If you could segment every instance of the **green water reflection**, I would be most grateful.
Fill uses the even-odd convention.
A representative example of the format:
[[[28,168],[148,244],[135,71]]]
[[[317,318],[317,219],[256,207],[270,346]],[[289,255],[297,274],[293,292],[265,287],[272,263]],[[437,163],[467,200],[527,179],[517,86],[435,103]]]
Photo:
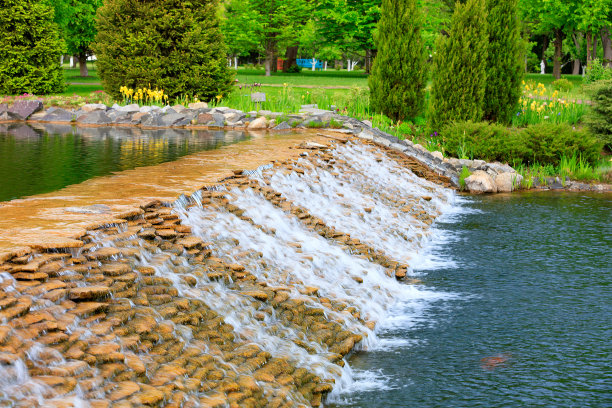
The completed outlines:
[[[237,142],[247,138],[244,132],[234,131],[215,131],[172,129],[154,130],[144,130],[133,128],[114,128],[110,127],[90,128],[79,128],[61,125],[48,125],[36,128],[21,124],[0,125],[0,201],[6,201],[31,195],[54,191],[69,185],[79,183],[96,176],[101,176],[137,167],[154,165],[175,160],[183,156]]]

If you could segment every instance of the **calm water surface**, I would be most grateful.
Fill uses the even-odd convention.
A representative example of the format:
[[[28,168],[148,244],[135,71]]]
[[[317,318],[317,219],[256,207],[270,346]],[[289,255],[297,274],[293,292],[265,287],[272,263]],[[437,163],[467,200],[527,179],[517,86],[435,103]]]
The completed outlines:
[[[79,183],[91,178],[138,167],[154,165],[175,160],[183,156],[237,142],[246,139],[244,132],[236,132],[170,129],[156,130],[143,130],[132,128],[114,128],[110,127],[88,128],[74,128],[70,126],[52,125],[37,129],[21,124],[10,127],[3,125],[0,129],[0,201],[5,201],[26,196],[58,190],[68,185]]]
[[[351,361],[357,380],[355,391],[342,396],[336,406],[355,407],[612,407],[612,196],[571,193],[530,193],[517,195],[465,199],[459,212],[438,225],[442,244],[436,247],[433,254],[443,266],[422,271],[424,283],[440,292],[440,299],[427,305],[402,305],[396,316],[383,324],[383,345],[377,350],[356,355]],[[402,313],[411,317],[402,322]]]

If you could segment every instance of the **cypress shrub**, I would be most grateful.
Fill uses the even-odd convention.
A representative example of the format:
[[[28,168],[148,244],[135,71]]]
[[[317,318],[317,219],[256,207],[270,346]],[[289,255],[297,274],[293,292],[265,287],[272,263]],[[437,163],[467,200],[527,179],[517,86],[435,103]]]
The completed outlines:
[[[488,38],[488,33],[484,0],[469,0],[464,4],[457,3],[452,17],[449,37],[440,36],[435,44],[437,52],[434,58],[433,80],[430,105],[430,123],[433,129],[440,129],[444,124],[456,121],[478,121],[482,120],[486,83],[486,73]]]
[[[93,47],[97,58],[97,68],[105,90],[112,96],[119,99],[121,86],[132,88],[161,88],[170,98],[198,96],[201,100],[210,100],[219,95],[227,95],[232,88],[233,74],[227,66],[226,50],[219,26],[217,14],[218,4],[217,0],[193,0],[189,2],[174,0],[107,0],[98,11],[97,22],[98,33]]]
[[[486,88],[484,102],[484,116],[485,120],[509,124],[516,111],[521,93],[521,83],[523,76],[523,43],[517,9],[517,0],[487,0],[488,18],[488,38],[489,38]]]
[[[62,69],[60,65],[60,58],[65,46],[60,36],[59,29],[53,21],[54,17],[53,9],[44,1],[34,0],[3,0],[0,9],[0,94],[19,94],[24,93],[41,94],[58,93],[63,91],[65,86]]]
[[[590,129],[606,147],[607,149],[612,150],[612,80],[604,80],[593,83],[586,89],[590,94],[593,105],[584,119]]]
[[[403,120],[407,118],[414,118],[422,112],[424,104],[426,79],[424,66],[426,57],[421,34],[421,16],[417,7],[416,0],[383,0],[376,44],[378,53],[374,61],[369,81],[371,107],[375,112],[382,113],[394,120]]]

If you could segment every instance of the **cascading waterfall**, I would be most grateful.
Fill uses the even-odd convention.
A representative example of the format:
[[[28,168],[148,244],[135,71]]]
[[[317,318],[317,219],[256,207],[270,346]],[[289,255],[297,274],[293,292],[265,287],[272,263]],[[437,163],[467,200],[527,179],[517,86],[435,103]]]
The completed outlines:
[[[454,206],[453,192],[417,176],[380,150],[358,143],[350,143],[328,150],[314,151],[294,162],[266,166],[178,200],[172,208],[153,207],[126,224],[89,234],[87,247],[63,258],[67,263],[53,273],[79,307],[87,312],[70,320],[51,348],[42,343],[29,342],[29,352],[0,365],[0,402],[29,400],[40,406],[49,395],[87,406],[91,400],[131,401],[135,404],[205,406],[247,405],[294,406],[318,405],[323,394],[331,401],[372,380],[370,374],[352,370],[347,359],[349,352],[393,346],[395,340],[381,339],[377,334],[382,326],[409,325],[426,307],[443,295],[404,279],[426,261],[423,254],[432,239],[431,223]],[[75,365],[79,380],[70,388],[62,381],[63,393],[56,390],[59,379],[39,376],[65,372]],[[53,310],[57,319],[62,305],[75,306],[61,298],[37,303],[40,310]],[[14,291],[10,274],[0,274],[0,285],[5,293]],[[65,371],[35,370],[38,361]]]

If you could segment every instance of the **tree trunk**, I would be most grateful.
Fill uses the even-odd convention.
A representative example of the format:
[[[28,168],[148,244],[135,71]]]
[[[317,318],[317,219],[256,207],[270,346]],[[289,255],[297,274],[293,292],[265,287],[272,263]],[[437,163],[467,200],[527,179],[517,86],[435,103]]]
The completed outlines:
[[[586,40],[587,44],[586,49],[587,56],[586,54],[587,63],[587,67],[590,66],[591,62],[593,58],[591,51],[592,51],[592,33],[587,31],[586,36]]]
[[[81,78],[82,77],[86,77],[88,76],[87,59],[87,55],[85,54],[79,54],[78,57],[80,73]]]
[[[597,58],[597,35],[593,34],[592,37],[592,58],[595,59]]]
[[[610,26],[606,28],[602,29],[601,33],[604,58],[604,62],[607,66],[612,67],[612,44],[611,31]]]
[[[275,57],[275,53],[276,43],[272,40],[267,40],[265,48],[265,76],[270,76],[276,64]]]
[[[288,46],[285,54],[285,60],[283,63],[283,72],[287,72],[291,67],[297,65],[296,61],[299,47],[299,45],[294,45],[296,46]]]
[[[581,62],[579,58],[578,57],[573,61],[573,65],[572,74],[574,75],[578,75],[580,74]],[[577,53],[580,51],[580,43],[577,32],[576,34],[575,32],[572,36]]]
[[[72,68],[76,68],[77,64],[78,57],[76,55],[72,55],[74,56],[71,56],[71,61],[70,59],[71,65],[70,63],[71,67]]]
[[[278,54],[275,47],[274,51],[272,68],[272,72],[274,73],[278,72]]]
[[[370,74],[372,63],[373,57],[372,53],[373,54],[371,49],[366,49],[365,64],[365,72],[366,74]]]
[[[555,38],[554,43],[555,51],[554,58],[553,75],[555,79],[561,79],[561,65],[562,51],[563,33],[561,29],[555,29]]]

